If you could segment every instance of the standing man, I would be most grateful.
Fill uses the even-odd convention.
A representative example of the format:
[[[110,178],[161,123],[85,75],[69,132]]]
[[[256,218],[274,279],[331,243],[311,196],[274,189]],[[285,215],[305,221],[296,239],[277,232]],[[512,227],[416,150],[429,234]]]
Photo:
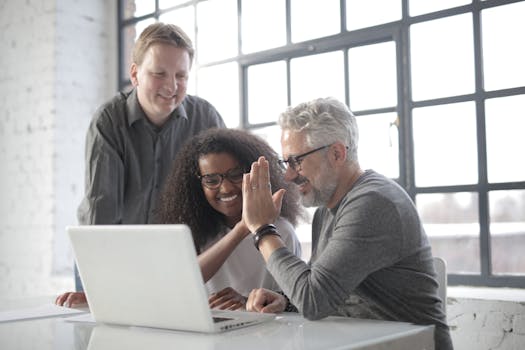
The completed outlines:
[[[252,167],[250,174],[246,174],[243,183],[243,219],[254,236],[254,242],[266,261],[268,269],[287,297],[264,289],[252,290],[246,305],[248,310],[263,312],[279,312],[290,309],[293,304],[308,319],[320,319],[330,315],[391,320],[435,325],[435,349],[452,349],[449,331],[438,294],[431,248],[412,200],[397,183],[371,170],[363,171],[360,167],[357,155],[358,131],[355,117],[344,104],[331,98],[315,100],[290,109],[281,115],[279,123],[282,130],[281,141],[287,180],[298,184],[304,206],[318,206],[312,225],[312,253],[310,263],[305,263],[285,248],[273,223],[278,214],[284,190],[275,193],[273,199],[268,187],[268,163],[262,156]]]
[[[171,170],[173,159],[185,141],[205,129],[226,126],[214,107],[204,99],[186,94],[188,79],[194,55],[191,39],[178,27],[171,24],[155,23],[143,30],[134,47],[130,75],[133,88],[130,92],[120,93],[99,108],[91,122],[87,135],[86,148],[85,196],[78,210],[78,222],[83,225],[104,224],[145,224],[153,222],[157,198],[165,179]],[[56,298],[59,305],[70,305],[85,302],[84,293],[66,293]],[[77,290],[83,290],[76,270],[75,272]]]

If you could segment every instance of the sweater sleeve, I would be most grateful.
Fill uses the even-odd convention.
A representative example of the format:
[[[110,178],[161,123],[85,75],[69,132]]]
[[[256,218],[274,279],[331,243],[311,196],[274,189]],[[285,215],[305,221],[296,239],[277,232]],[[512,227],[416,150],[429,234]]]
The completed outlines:
[[[399,231],[399,219],[395,208],[380,196],[369,195],[350,199],[345,197],[337,209],[331,211],[325,209],[316,213],[312,226],[313,236],[317,237],[314,243],[312,259],[308,265],[284,249],[278,249],[271,255],[267,265],[274,278],[292,302],[307,319],[318,319],[337,313],[338,308],[343,306],[354,289],[371,273],[390,264],[398,258],[399,247],[402,243],[395,232]]]
[[[280,217],[276,220],[275,224],[280,235],[285,245],[292,254],[298,257],[301,257],[302,251],[300,243],[294,229],[293,225],[286,219],[282,217]]]

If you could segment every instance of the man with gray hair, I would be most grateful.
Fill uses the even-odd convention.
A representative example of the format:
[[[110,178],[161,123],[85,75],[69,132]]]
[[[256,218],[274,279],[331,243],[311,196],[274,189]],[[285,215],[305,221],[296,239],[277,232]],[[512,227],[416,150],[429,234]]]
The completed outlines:
[[[435,349],[453,349],[449,331],[438,294],[431,248],[412,200],[397,183],[371,170],[362,171],[357,155],[358,131],[355,117],[343,103],[331,98],[313,100],[289,109],[280,116],[281,140],[286,179],[298,184],[304,206],[317,206],[312,225],[312,254],[309,262],[305,263],[286,249],[273,223],[279,212],[284,190],[272,194],[268,189],[268,162],[262,157],[253,165],[250,173],[245,175],[243,186],[243,219],[254,236],[254,241],[267,263],[267,268],[282,289],[285,295],[262,289],[252,290],[246,305],[248,310],[262,312],[278,312],[291,310],[294,305],[306,318],[314,320],[332,315],[402,321],[425,325],[435,325]]]

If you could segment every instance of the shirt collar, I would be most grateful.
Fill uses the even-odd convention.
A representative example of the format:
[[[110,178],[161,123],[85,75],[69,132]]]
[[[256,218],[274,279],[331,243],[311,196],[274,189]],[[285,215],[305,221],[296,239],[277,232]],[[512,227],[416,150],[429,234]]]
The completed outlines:
[[[147,116],[140,105],[138,100],[136,87],[130,93],[126,101],[128,113],[127,117],[129,126],[130,126],[137,121],[142,119],[147,120]],[[172,112],[171,117],[180,117],[188,119],[187,113],[184,107],[184,101]]]

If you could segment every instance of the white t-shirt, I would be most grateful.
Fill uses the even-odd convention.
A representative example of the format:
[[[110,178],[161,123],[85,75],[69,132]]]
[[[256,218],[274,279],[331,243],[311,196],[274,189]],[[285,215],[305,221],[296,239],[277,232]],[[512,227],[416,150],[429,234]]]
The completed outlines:
[[[231,287],[241,294],[247,297],[253,288],[265,288],[273,290],[281,290],[271,275],[266,268],[266,264],[261,254],[255,247],[253,243],[253,237],[250,233],[238,245],[213,277],[205,284],[209,294],[219,291],[227,287]],[[280,217],[276,220],[275,224],[280,235],[287,248],[294,254],[299,257],[301,256],[301,247],[292,225],[287,219]],[[222,237],[222,236],[215,241],[207,245],[210,246]]]

